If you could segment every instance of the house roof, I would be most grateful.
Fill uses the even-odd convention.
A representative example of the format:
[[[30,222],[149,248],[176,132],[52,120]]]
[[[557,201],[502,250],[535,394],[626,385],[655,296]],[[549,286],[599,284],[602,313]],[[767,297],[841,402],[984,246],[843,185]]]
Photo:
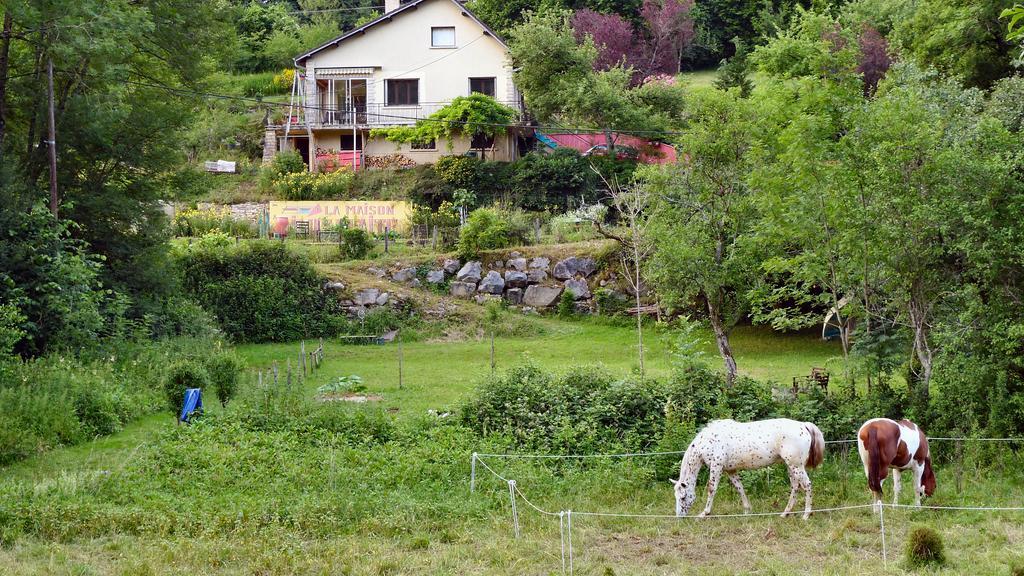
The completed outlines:
[[[326,49],[334,47],[351,37],[363,34],[369,29],[381,23],[389,22],[395,17],[407,11],[415,10],[419,5],[433,0],[412,0],[364,25],[349,31],[320,46],[302,54],[294,58],[295,65],[300,66],[311,56]],[[470,18],[482,28],[485,35],[491,36],[508,50],[508,46],[505,41],[458,0],[447,0],[458,7],[463,16]]]

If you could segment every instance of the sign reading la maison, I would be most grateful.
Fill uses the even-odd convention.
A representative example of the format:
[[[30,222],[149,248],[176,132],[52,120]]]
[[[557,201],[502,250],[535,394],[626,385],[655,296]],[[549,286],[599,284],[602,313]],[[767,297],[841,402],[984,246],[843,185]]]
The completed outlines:
[[[324,229],[337,224],[342,218],[347,218],[350,226],[361,228],[373,233],[382,233],[386,230],[402,230],[408,225],[409,205],[404,201],[355,200],[353,201],[270,201],[269,206],[270,219],[275,232],[284,233],[299,220],[307,222],[310,230]]]

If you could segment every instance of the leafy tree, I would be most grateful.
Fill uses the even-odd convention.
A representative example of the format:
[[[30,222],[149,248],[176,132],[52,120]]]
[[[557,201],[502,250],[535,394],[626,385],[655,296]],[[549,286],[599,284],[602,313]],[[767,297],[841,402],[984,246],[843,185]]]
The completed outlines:
[[[404,126],[371,130],[371,136],[382,137],[395,142],[418,143],[445,140],[450,151],[453,147],[454,140],[459,137],[466,137],[480,144],[479,152],[482,158],[487,147],[485,143],[507,132],[507,126],[515,121],[517,114],[514,110],[497,102],[494,98],[477,93],[468,96],[455,98],[451,103],[412,126]]]
[[[902,53],[924,67],[933,67],[948,75],[961,76],[967,86],[988,88],[998,79],[1009,75],[1012,71],[1013,43],[1006,38],[999,17],[1006,5],[1005,0],[926,0],[913,3],[914,9],[908,18],[896,22],[891,39],[902,48]]]
[[[740,38],[734,38],[733,41],[737,49],[732,57],[721,62],[715,83],[716,89],[727,90],[731,88],[739,88],[741,97],[748,98],[753,88],[753,84],[748,75],[748,53]]]
[[[646,41],[643,45],[644,51],[644,59],[643,70],[648,74],[662,73],[667,74],[678,74],[681,69],[681,62],[684,54],[694,39],[694,21],[692,15],[694,0],[644,0],[641,14],[646,25]]]
[[[873,95],[878,84],[892,65],[892,60],[889,54],[889,46],[887,40],[873,27],[865,24],[858,40],[860,55],[857,71],[863,78],[865,96]]]
[[[617,14],[603,14],[587,9],[581,9],[572,14],[571,23],[577,42],[584,42],[589,36],[597,49],[597,55],[593,62],[595,70],[607,70],[620,65],[631,68],[639,67],[641,56],[637,45],[633,24]]]
[[[691,117],[690,128],[680,144],[688,153],[688,160],[664,171],[650,174],[648,184],[656,199],[649,229],[655,248],[647,274],[669,306],[682,307],[697,299],[705,309],[730,383],[737,377],[737,367],[729,341],[730,330],[743,315],[746,308],[744,293],[752,278],[752,267],[742,242],[750,233],[752,211],[751,192],[746,181],[751,159],[750,151],[759,137],[754,107],[735,93],[701,89],[687,102]]]

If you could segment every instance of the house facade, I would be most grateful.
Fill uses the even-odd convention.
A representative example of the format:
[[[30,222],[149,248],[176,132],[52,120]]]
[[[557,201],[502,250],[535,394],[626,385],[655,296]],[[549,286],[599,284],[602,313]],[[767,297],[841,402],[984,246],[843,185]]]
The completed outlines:
[[[479,92],[519,111],[522,100],[513,83],[507,44],[457,0],[386,0],[385,15],[295,58],[296,70],[290,107],[284,117],[275,118],[267,128],[264,157],[265,162],[281,150],[298,150],[311,170],[331,170],[344,165],[352,168],[402,166],[434,162],[442,155],[465,154],[484,147],[487,159],[512,160],[518,156],[516,130],[512,129],[488,142],[472,142],[469,137],[423,145],[397,144],[369,134],[372,129],[412,124],[434,113],[457,97]]]

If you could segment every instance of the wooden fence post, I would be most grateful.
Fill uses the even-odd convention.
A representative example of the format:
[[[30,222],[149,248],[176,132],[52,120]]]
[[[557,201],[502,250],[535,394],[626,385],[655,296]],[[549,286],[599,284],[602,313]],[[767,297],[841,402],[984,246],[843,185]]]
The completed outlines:
[[[274,387],[276,391],[279,383],[279,373],[277,361],[273,361],[273,373]]]
[[[491,373],[493,377],[495,370],[495,339],[494,332],[492,329],[491,333],[490,344],[490,357]]]
[[[384,229],[384,252],[387,253],[389,252],[389,227],[385,226]]]
[[[399,335],[395,335],[398,340],[398,357],[399,379],[399,389],[403,389],[403,351],[402,342]]]
[[[540,244],[541,240],[541,230],[539,218],[534,218],[533,222],[534,230],[535,244]]]
[[[290,391],[291,388],[292,380],[291,375],[291,371],[290,358],[286,358],[286,384]]]
[[[303,339],[300,343],[300,351],[302,367],[302,373],[304,377],[306,374],[306,362],[305,343]]]
[[[432,230],[432,250],[436,250],[438,243],[438,227],[435,223]]]

